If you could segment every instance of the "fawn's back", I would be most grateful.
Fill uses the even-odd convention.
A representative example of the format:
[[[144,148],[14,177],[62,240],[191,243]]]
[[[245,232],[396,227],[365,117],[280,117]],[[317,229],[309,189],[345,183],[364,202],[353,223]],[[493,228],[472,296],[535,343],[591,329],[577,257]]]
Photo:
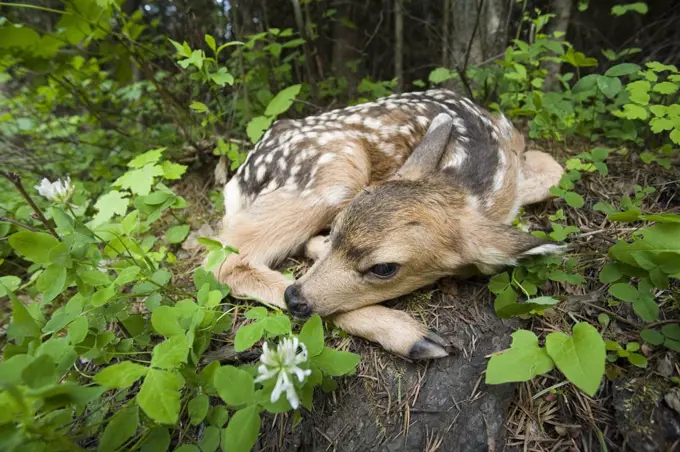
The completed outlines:
[[[354,187],[348,187],[344,176],[353,173],[365,185],[376,185],[392,177],[407,160],[416,144],[422,139],[434,117],[445,112],[453,118],[454,125],[449,144],[439,163],[439,168],[449,182],[469,192],[469,201],[498,219],[505,219],[517,212],[516,188],[520,174],[517,160],[524,147],[522,138],[502,115],[495,117],[465,98],[447,90],[431,90],[424,92],[408,93],[386,97],[373,102],[331,111],[320,115],[297,120],[279,120],[267,131],[228,185],[226,192],[228,215],[250,205],[259,197],[275,191],[282,191],[308,198],[310,203],[322,203],[330,206],[345,203],[354,193]]]

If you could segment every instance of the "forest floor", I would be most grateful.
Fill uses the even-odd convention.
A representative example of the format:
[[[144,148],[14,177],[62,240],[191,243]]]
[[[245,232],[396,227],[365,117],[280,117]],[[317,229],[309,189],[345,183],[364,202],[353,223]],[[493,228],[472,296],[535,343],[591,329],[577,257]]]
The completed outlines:
[[[454,282],[446,281],[389,303],[426,322],[430,328],[451,342],[451,357],[425,363],[412,363],[384,352],[376,345],[332,330],[332,346],[362,354],[357,376],[345,378],[333,394],[316,393],[313,413],[303,413],[301,425],[292,430],[292,415],[271,416],[264,420],[260,450],[415,451],[491,450],[557,451],[628,450],[680,450],[680,416],[661,401],[674,394],[665,377],[680,373],[677,358],[664,349],[641,346],[650,366],[644,371],[621,360],[607,364],[607,377],[596,397],[590,398],[554,372],[525,383],[488,386],[483,382],[488,354],[508,348],[512,331],[519,327],[531,330],[541,338],[553,331],[569,331],[574,321],[587,320],[597,326],[599,314],[606,313],[612,321],[601,329],[603,337],[621,342],[638,341],[641,326],[629,303],[611,304],[598,278],[599,270],[608,262],[607,249],[618,239],[629,238],[634,228],[607,220],[605,215],[591,208],[599,200],[618,200],[624,193],[633,196],[635,185],[657,189],[642,201],[642,211],[680,212],[679,175],[639,161],[633,153],[612,154],[608,161],[609,173],[605,178],[594,172],[584,176],[576,190],[585,198],[585,207],[575,210],[557,199],[527,207],[521,219],[532,230],[550,230],[548,216],[563,208],[568,224],[578,226],[581,232],[569,239],[571,254],[579,257],[579,267],[586,281],[582,286],[551,282],[539,289],[546,295],[563,296],[567,300],[546,311],[544,316],[501,321],[493,310],[493,294],[487,289],[488,277]],[[220,227],[222,206],[216,206],[208,193],[215,188],[211,169],[208,165],[187,175],[175,190],[186,198],[194,237],[208,235]],[[528,149],[543,149],[562,162],[586,149],[587,143],[558,144],[549,142],[529,142]],[[202,250],[190,235],[178,257],[190,283],[190,270],[201,264]],[[228,348],[214,346],[207,358],[233,361],[257,359],[257,354],[237,355]],[[660,294],[661,324],[668,322],[672,302]],[[306,270],[310,262],[291,260],[284,265],[298,275]]]

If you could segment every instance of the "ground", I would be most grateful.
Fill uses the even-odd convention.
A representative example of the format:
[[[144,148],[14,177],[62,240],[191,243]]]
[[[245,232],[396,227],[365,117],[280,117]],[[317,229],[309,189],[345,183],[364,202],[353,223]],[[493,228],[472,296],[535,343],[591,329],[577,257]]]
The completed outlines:
[[[606,178],[596,174],[586,175],[577,189],[586,201],[583,209],[572,209],[559,199],[528,207],[522,219],[533,231],[549,228],[548,215],[564,208],[569,224],[578,226],[581,232],[570,238],[571,252],[579,257],[587,283],[580,287],[555,282],[542,288],[544,294],[566,296],[566,300],[541,316],[523,320],[502,320],[495,314],[487,277],[437,285],[389,303],[411,313],[454,344],[450,357],[425,363],[412,363],[384,352],[377,346],[335,331],[332,346],[362,354],[362,360],[356,376],[343,379],[334,393],[315,393],[314,413],[303,412],[301,424],[292,430],[292,415],[270,416],[263,421],[263,435],[255,450],[296,451],[401,451],[600,450],[667,451],[680,450],[680,400],[665,377],[680,373],[677,354],[643,345],[642,353],[649,359],[649,369],[642,371],[621,361],[609,366],[608,376],[596,398],[589,398],[555,372],[526,383],[488,386],[483,382],[488,355],[509,347],[511,332],[519,327],[530,329],[540,337],[552,331],[568,331],[575,320],[587,320],[596,325],[598,314],[607,313],[611,319],[605,336],[622,341],[639,340],[640,322],[628,304],[608,305],[597,275],[607,261],[606,249],[616,240],[628,237],[633,228],[606,221],[605,215],[591,209],[597,201],[617,201],[624,194],[632,195],[636,184],[657,189],[643,201],[643,211],[680,212],[677,173],[642,163],[633,153],[615,153],[608,162],[610,174]],[[206,167],[186,178],[177,189],[188,201],[193,230],[210,233],[209,225],[217,228],[221,211],[207,194],[213,184],[205,178]],[[589,147],[588,143],[529,142],[529,148],[545,150],[562,162]],[[257,350],[240,356],[226,347],[213,347],[207,358],[225,361],[257,359]],[[669,295],[672,291],[659,294],[664,324],[678,314]],[[187,268],[200,264],[201,250],[190,245],[180,255]],[[286,263],[299,273],[309,264],[295,260]]]

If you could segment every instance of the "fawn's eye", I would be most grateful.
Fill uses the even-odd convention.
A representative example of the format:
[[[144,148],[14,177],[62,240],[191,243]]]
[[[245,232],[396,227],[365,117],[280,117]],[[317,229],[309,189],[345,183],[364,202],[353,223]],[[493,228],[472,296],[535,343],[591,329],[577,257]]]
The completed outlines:
[[[399,265],[394,263],[384,263],[375,265],[369,269],[369,273],[373,274],[373,275],[384,279],[392,277],[396,273],[399,268]]]

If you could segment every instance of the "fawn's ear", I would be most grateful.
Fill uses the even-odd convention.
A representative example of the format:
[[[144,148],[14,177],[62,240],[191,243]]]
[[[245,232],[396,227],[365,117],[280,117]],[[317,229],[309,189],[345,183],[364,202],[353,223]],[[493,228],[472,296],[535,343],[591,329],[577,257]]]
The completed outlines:
[[[450,134],[453,127],[453,118],[449,115],[444,113],[440,113],[432,120],[428,129],[421,141],[414,149],[408,159],[394,177],[412,180],[418,179],[427,174],[435,171],[449,142]]]
[[[491,223],[480,226],[476,242],[472,251],[472,258],[482,272],[486,267],[490,271],[495,267],[512,266],[516,265],[518,261],[524,258],[537,255],[557,254],[566,250],[567,246],[557,244],[547,240],[538,238],[509,225]]]

